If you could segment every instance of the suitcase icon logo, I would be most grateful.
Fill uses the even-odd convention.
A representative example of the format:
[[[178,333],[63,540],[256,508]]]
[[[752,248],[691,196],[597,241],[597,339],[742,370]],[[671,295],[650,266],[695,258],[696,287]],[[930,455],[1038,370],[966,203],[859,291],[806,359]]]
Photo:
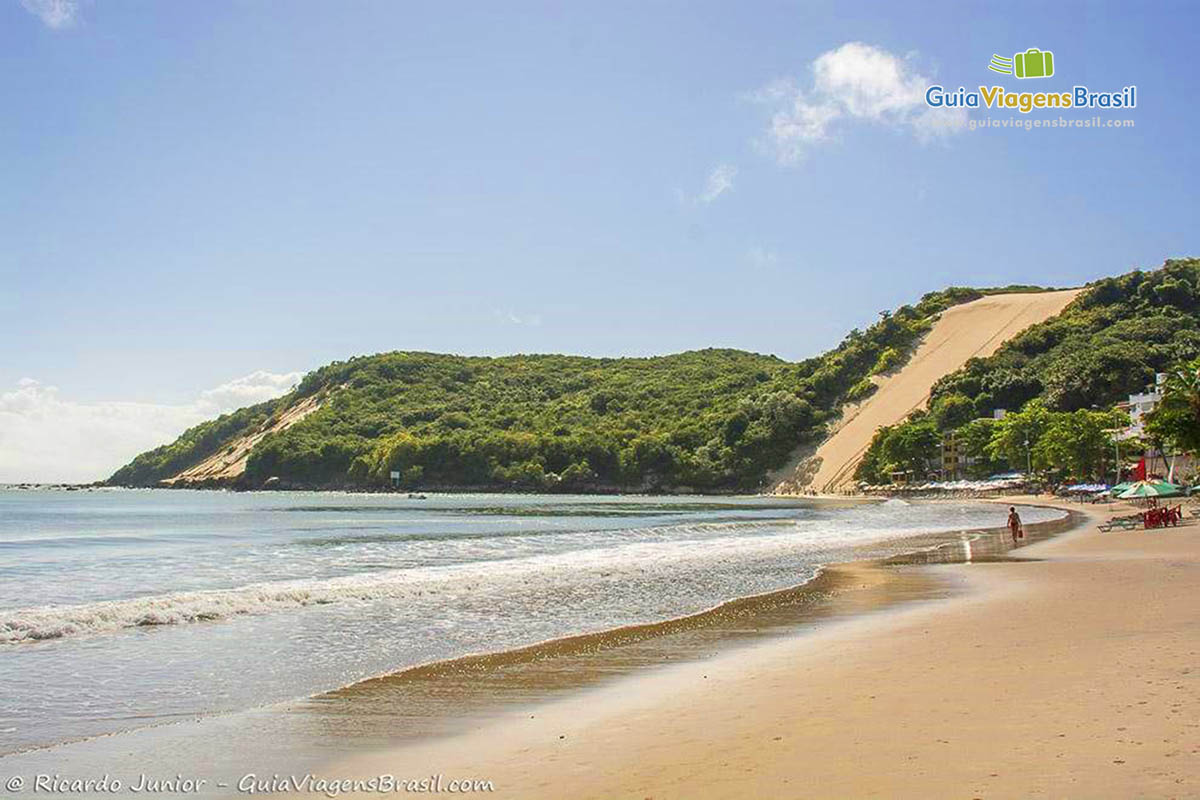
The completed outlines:
[[[1054,60],[1052,51],[1043,51],[1036,48],[1031,48],[1023,53],[1017,53],[1010,58],[997,55],[993,55],[988,67],[992,71],[1003,74],[1013,75],[1019,79],[1051,77],[1054,73]]]

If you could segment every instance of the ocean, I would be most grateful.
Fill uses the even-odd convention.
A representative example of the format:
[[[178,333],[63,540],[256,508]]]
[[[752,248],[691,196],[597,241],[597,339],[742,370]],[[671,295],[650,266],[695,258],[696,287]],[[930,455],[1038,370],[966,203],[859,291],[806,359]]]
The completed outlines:
[[[251,710],[319,694],[413,666],[473,654],[494,653],[564,637],[696,614],[733,599],[800,585],[812,579],[826,563],[912,551],[916,537],[997,527],[1004,523],[1004,508],[981,502],[872,502],[750,497],[455,495],[404,496],[325,493],[247,493],[116,489],[112,490],[0,490],[0,756],[150,726]],[[1029,507],[1020,510],[1029,524],[1061,517],[1063,512]]]

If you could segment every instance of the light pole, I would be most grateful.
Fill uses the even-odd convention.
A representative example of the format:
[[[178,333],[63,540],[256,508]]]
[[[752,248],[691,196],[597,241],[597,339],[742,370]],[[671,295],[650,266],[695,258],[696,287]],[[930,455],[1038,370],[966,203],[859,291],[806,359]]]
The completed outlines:
[[[1120,484],[1121,480],[1121,466],[1119,445],[1120,439],[1116,436],[1114,436],[1115,458],[1115,477],[1114,486]]]
[[[1031,465],[1031,455],[1030,442],[1027,437],[1024,442],[1025,447],[1027,452],[1027,481],[1031,479],[1032,468]]]
[[[1121,479],[1120,441],[1122,435],[1126,429],[1121,428],[1105,429],[1105,431],[1113,438],[1115,462],[1114,467],[1115,478],[1113,486],[1120,485]],[[1115,498],[1110,492],[1109,496],[1110,501]]]

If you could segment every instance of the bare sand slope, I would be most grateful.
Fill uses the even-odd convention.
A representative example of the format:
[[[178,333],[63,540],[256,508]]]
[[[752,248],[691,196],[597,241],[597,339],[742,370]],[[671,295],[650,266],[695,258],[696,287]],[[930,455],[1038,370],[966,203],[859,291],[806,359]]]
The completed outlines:
[[[970,358],[991,355],[1006,341],[1032,325],[1058,315],[1081,289],[1041,293],[1021,293],[994,295],[948,309],[935,324],[906,365],[895,374],[877,380],[880,389],[862,404],[846,408],[842,421],[829,439],[822,443],[811,458],[783,477],[775,486],[776,493],[787,493],[805,489],[831,493],[853,485],[853,473],[878,428],[900,422],[912,411],[926,405],[931,387],[938,379],[964,365]]]
[[[189,484],[211,480],[224,480],[235,479],[244,473],[248,456],[255,445],[269,434],[285,430],[318,409],[322,405],[323,396],[311,395],[287,409],[278,417],[270,420],[253,432],[238,438],[221,450],[164,482],[168,484],[182,483]]]
[[[437,773],[494,780],[496,798],[832,798],[1199,797],[1200,788],[1200,526],[1163,531],[1099,534],[1090,526],[1084,531],[1022,549],[1029,561],[925,567],[970,593],[840,623],[815,632],[637,676],[535,710],[513,713],[465,736],[372,755],[342,766],[350,775]]]

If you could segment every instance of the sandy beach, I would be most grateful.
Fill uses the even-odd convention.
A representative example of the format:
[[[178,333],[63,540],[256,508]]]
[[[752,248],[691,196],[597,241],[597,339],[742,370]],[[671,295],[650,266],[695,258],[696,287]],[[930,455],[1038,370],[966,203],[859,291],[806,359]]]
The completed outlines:
[[[688,663],[642,672],[546,705],[512,712],[467,734],[356,757],[325,773],[358,777],[382,773],[488,779],[499,797],[675,798],[740,797],[1200,797],[1200,614],[1200,529],[1194,525],[1161,532],[1097,533],[1094,520],[1111,515],[1115,506],[1072,506],[1086,521],[1070,533],[1016,550],[1016,560],[914,567],[951,588],[942,599],[903,605]]]
[[[10,0],[0,6],[7,120],[0,138],[0,328],[11,345],[0,363],[0,800],[481,797],[527,800],[1200,798],[1200,191],[1195,182],[1200,75],[1183,56],[1200,46],[1200,2],[1097,5],[861,2],[481,3]]]

